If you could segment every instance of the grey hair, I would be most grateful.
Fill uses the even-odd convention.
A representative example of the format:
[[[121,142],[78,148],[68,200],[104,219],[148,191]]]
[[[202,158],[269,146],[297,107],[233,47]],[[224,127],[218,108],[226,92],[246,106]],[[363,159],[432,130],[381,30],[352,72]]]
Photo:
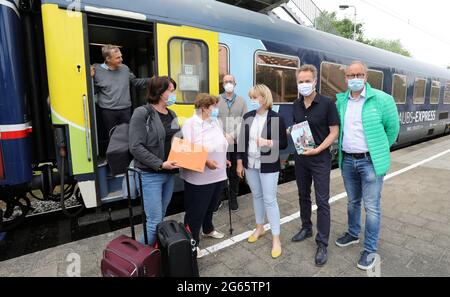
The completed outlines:
[[[316,67],[314,65],[310,64],[304,64],[304,65],[300,67],[300,68],[296,70],[296,77],[298,78],[299,73],[301,72],[305,72],[307,71],[312,73],[315,80],[316,81],[317,81],[318,75],[318,71]]]
[[[109,44],[102,47],[102,55],[105,61],[106,59],[106,58],[111,56],[111,53],[121,49],[119,47],[114,45]]]
[[[353,61],[346,67],[346,69],[351,66],[354,65],[359,65],[363,66],[364,70],[367,75],[368,71],[368,67],[367,66],[364,62],[357,60]]]

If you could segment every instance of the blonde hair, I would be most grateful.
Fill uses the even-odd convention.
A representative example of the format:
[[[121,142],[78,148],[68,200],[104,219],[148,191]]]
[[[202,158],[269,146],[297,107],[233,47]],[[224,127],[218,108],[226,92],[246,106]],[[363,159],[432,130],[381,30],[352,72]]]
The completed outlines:
[[[199,109],[203,108],[207,109],[208,108],[212,105],[215,105],[219,100],[217,96],[214,96],[207,93],[200,93],[196,96],[194,104],[195,108],[195,109]]]
[[[273,99],[271,91],[266,85],[262,84],[257,84],[250,89],[249,94],[250,97],[255,97],[255,95],[259,95],[264,98],[265,102],[264,106],[266,110],[267,109],[271,109],[273,105]]]

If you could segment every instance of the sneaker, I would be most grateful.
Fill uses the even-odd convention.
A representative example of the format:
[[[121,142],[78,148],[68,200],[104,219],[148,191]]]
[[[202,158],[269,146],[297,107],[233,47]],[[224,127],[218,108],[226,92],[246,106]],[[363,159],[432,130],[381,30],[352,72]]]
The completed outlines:
[[[239,210],[237,199],[230,199],[229,204],[230,202],[230,207],[233,212],[235,212]]]
[[[345,247],[350,245],[359,243],[359,238],[351,236],[349,233],[345,233],[342,237],[338,238],[335,242],[336,245],[340,247]]]
[[[363,251],[361,254],[361,256],[357,264],[357,267],[362,270],[369,270],[373,269],[376,263],[376,257],[373,255],[377,255],[374,253],[370,253],[367,251]]]
[[[215,230],[210,233],[206,234],[203,233],[203,236],[218,239],[224,238],[225,235],[222,233]]]
[[[219,209],[223,204],[222,200],[221,202],[220,200],[219,204],[218,204],[213,212],[213,214],[217,214]]]
[[[197,259],[204,257],[206,254],[207,256],[207,251],[203,249],[200,249],[198,246],[197,249]]]

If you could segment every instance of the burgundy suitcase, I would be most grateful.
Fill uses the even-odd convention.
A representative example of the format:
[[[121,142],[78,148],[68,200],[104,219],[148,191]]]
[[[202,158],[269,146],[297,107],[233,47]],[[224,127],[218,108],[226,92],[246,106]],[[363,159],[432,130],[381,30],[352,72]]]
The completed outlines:
[[[142,183],[140,171],[133,168],[127,168],[126,173],[128,196],[128,201],[132,238],[122,235],[111,241],[107,246],[103,253],[103,258],[101,262],[101,272],[104,277],[153,277],[160,276],[161,266],[161,259],[160,250],[148,245],[147,231],[146,226],[146,217],[144,207],[142,194],[139,195],[141,200],[142,210],[142,216],[144,237],[146,245],[135,240],[135,229],[134,229],[129,180],[129,171],[134,171],[139,176],[140,189],[142,189]]]

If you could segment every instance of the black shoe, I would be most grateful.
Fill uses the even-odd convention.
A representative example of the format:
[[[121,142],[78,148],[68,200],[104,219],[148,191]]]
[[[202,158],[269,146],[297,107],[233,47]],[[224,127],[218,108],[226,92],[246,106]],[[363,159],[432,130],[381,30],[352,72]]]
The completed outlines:
[[[312,229],[304,229],[302,228],[296,235],[292,237],[292,241],[295,242],[299,242],[304,240],[310,237],[312,237],[313,234]]]
[[[231,210],[234,212],[238,211],[239,209],[237,199],[230,199],[229,203],[230,203]]]
[[[357,267],[362,270],[372,270],[374,267],[376,263],[377,258],[376,257],[377,254],[375,253],[370,253],[367,251],[363,251],[361,254],[361,256],[357,264]]]
[[[336,240],[335,244],[340,247],[345,247],[350,245],[359,243],[359,239],[356,237],[351,236],[349,233],[345,233],[344,235]]]
[[[322,244],[318,244],[318,245],[315,257],[315,262],[316,266],[320,267],[324,265],[327,261],[327,248],[326,246]]]

